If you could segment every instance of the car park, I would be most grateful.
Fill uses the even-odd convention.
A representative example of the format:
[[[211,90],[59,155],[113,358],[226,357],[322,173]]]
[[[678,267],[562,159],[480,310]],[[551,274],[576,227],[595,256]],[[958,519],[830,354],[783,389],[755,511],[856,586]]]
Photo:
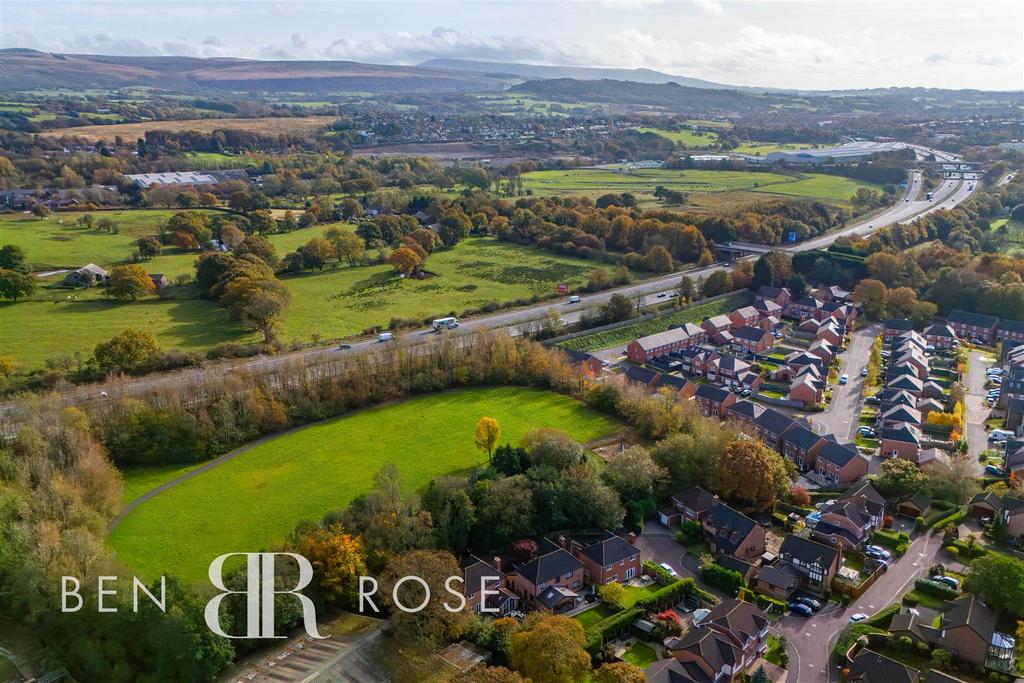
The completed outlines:
[[[849,618],[849,623],[857,623],[863,621],[869,617],[865,614],[861,613],[856,613]]]
[[[811,608],[801,602],[789,602],[788,606],[791,612],[800,616],[806,617],[810,617],[813,612]]]

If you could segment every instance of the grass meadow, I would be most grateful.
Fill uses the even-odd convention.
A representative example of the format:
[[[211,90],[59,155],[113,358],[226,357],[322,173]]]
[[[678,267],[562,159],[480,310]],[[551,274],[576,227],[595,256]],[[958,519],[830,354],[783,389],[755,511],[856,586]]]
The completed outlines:
[[[650,127],[637,128],[638,132],[647,133],[655,133],[673,142],[686,148],[697,149],[706,148],[718,141],[718,134],[713,132],[697,131],[686,129],[679,131],[671,131],[663,129]]]
[[[420,489],[438,475],[464,470],[482,462],[484,457],[474,446],[474,426],[481,415],[495,417],[501,425],[501,442],[517,443],[526,432],[537,427],[559,428],[584,443],[616,432],[619,423],[570,398],[554,393],[515,387],[491,387],[448,391],[372,408],[295,430],[257,445],[233,459],[162,492],[133,511],[111,532],[108,541],[120,560],[146,579],[169,572],[188,581],[202,581],[210,561],[219,554],[234,551],[258,551],[289,535],[300,520],[318,520],[326,511],[343,508],[356,496],[370,488],[374,474],[386,463],[395,463],[409,488]],[[128,488],[141,489],[132,479],[152,475],[127,473]]]

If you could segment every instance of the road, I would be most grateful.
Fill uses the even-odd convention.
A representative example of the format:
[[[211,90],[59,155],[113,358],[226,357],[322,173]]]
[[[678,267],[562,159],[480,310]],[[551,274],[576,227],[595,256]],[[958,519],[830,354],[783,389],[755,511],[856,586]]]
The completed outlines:
[[[893,602],[910,588],[913,581],[932,564],[940,561],[941,535],[930,532],[919,537],[912,542],[903,558],[893,564],[886,573],[859,598],[848,607],[824,611],[810,618],[787,615],[782,618],[777,628],[790,641],[791,661],[789,683],[831,681],[838,680],[838,669],[829,662],[831,651],[841,630],[848,624],[850,616],[857,613],[871,615]]]
[[[980,475],[983,465],[977,461],[980,453],[988,447],[987,434],[985,423],[990,411],[985,404],[987,391],[985,387],[986,377],[985,371],[988,366],[983,359],[985,354],[976,350],[971,350],[969,356],[966,386],[966,419],[965,436],[968,442],[968,451],[971,461],[976,464]]]
[[[124,379],[63,389],[58,392],[65,403],[73,404],[100,397],[104,391],[110,395],[140,395],[151,391],[185,385],[226,375],[240,370],[257,373],[299,361],[313,361],[326,357],[336,357],[370,351],[379,346],[375,340],[353,341],[349,348],[319,347],[280,354],[206,365],[202,367],[132,379]],[[605,303],[615,294],[621,294],[646,305],[663,300],[658,294],[676,289],[682,274],[696,278],[703,278],[716,271],[730,269],[730,264],[717,263],[686,271],[658,277],[586,296],[580,303],[550,302],[462,321],[457,333],[462,334],[490,329],[519,334],[522,330],[546,320],[551,310],[567,323],[577,322],[584,313]],[[840,237],[856,234],[865,235],[897,222],[905,222],[940,208],[950,208],[968,198],[976,186],[976,181],[946,181],[935,193],[935,200],[931,202],[914,199],[920,190],[921,174],[915,170],[911,175],[906,193],[900,202],[868,220],[848,225],[840,229],[791,247],[785,251],[798,252],[826,247]],[[437,339],[430,328],[425,328],[401,333],[396,341],[389,342],[409,345],[428,342]],[[8,415],[17,408],[17,401],[0,404],[0,415]]]
[[[813,423],[821,428],[816,431],[833,434],[842,441],[852,440],[859,418],[861,401],[863,396],[864,378],[860,376],[861,369],[866,367],[872,344],[880,331],[880,325],[869,325],[859,329],[852,335],[848,349],[839,357],[845,362],[842,372],[847,374],[849,379],[847,385],[835,384],[832,402],[827,411],[813,416]]]

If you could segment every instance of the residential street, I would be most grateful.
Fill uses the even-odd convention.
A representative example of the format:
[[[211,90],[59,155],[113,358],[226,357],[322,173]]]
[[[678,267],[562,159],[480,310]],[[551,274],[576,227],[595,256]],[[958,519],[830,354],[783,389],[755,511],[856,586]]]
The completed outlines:
[[[791,657],[789,683],[829,681],[838,681],[838,668],[829,664],[830,654],[839,632],[848,624],[850,616],[857,613],[871,615],[893,602],[899,596],[908,590],[914,579],[932,564],[940,560],[941,544],[941,534],[929,533],[919,537],[912,542],[905,556],[893,564],[888,571],[857,600],[848,607],[820,613],[810,618],[787,615],[780,620],[778,630],[789,640]]]
[[[866,366],[872,343],[880,332],[880,325],[875,324],[865,326],[855,331],[851,338],[849,347],[840,357],[844,364],[840,374],[847,373],[849,378],[847,385],[835,384],[832,403],[828,411],[818,414],[812,415],[808,418],[817,428],[817,432],[834,434],[840,441],[851,441],[856,429],[861,408],[864,380],[860,375],[861,370]]]
[[[967,390],[966,403],[966,430],[965,435],[968,441],[969,451],[972,462],[978,464],[979,472],[982,467],[978,460],[978,455],[987,448],[987,431],[985,427],[985,421],[990,411],[985,405],[986,390],[985,385],[986,377],[985,373],[986,365],[983,359],[984,354],[980,351],[972,350],[969,355],[968,375],[966,385]]]

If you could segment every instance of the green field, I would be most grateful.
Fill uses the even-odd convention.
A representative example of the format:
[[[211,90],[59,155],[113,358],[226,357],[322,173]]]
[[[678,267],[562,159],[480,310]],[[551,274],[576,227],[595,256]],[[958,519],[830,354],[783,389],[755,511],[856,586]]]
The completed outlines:
[[[481,462],[484,456],[474,447],[474,426],[481,415],[495,416],[502,428],[501,441],[516,443],[527,431],[539,427],[558,427],[584,443],[616,432],[619,423],[563,395],[514,387],[490,387],[443,392],[369,409],[299,429],[262,443],[239,456],[155,496],[128,515],[107,539],[119,558],[141,576],[149,578],[169,572],[190,581],[201,581],[212,558],[228,551],[257,551],[288,535],[301,520],[317,520],[327,511],[341,508],[371,486],[374,474],[386,463],[395,463],[409,488],[420,488],[439,475],[463,470]]]
[[[123,472],[124,482],[122,500],[126,505],[143,494],[163,484],[200,466],[199,464],[173,464],[169,465],[157,465],[132,468]]]
[[[646,133],[648,132],[657,134],[670,140],[677,144],[687,148],[706,148],[716,143],[718,139],[718,135],[713,132],[696,131],[687,129],[680,131],[671,131],[663,129],[648,127],[637,128],[638,132]]]
[[[632,192],[643,206],[656,204],[653,194],[658,185],[688,193],[690,204],[706,207],[718,207],[724,204],[743,204],[773,196],[812,198],[839,206],[848,206],[850,199],[860,187],[879,189],[875,185],[841,177],[810,173],[785,174],[768,172],[697,169],[682,170],[650,168],[630,169],[621,165],[598,167],[530,172],[523,175],[524,187],[538,195],[587,196],[594,198],[609,192]]]
[[[353,336],[372,326],[387,326],[392,318],[419,319],[477,308],[490,301],[506,302],[554,292],[558,283],[581,286],[597,263],[487,238],[474,238],[430,255],[426,265],[434,276],[423,280],[399,279],[388,265],[331,268],[282,278],[292,293],[292,304],[286,313],[279,334],[284,342],[306,342],[314,338],[333,339]],[[109,301],[96,288],[77,292],[51,286],[41,287],[30,300],[0,303],[0,349],[27,369],[37,367],[48,359],[90,355],[95,345],[130,327],[149,330],[165,349],[207,350],[222,341],[251,342],[257,337],[229,319],[226,311],[210,301],[196,299],[193,287],[172,288],[173,299],[150,297],[132,304]],[[195,253],[175,253],[160,256],[144,264],[148,272],[173,275],[192,272]],[[325,231],[323,226],[269,236],[281,255]],[[101,257],[103,244],[90,246],[100,265],[114,265]],[[89,239],[115,241],[123,235],[103,235]],[[60,283],[61,275],[46,279],[46,283]],[[116,247],[109,247],[110,254],[120,253]],[[32,259],[31,243],[26,254]]]
[[[580,351],[592,351],[627,344],[637,338],[668,330],[671,326],[690,322],[699,323],[708,317],[730,312],[752,302],[753,296],[750,291],[744,290],[729,295],[715,301],[696,305],[671,313],[622,327],[579,337],[563,342],[560,346]]]
[[[809,144],[779,143],[748,141],[739,145],[730,151],[741,154],[764,155],[772,152],[783,151],[788,151],[813,148],[815,145]]]

